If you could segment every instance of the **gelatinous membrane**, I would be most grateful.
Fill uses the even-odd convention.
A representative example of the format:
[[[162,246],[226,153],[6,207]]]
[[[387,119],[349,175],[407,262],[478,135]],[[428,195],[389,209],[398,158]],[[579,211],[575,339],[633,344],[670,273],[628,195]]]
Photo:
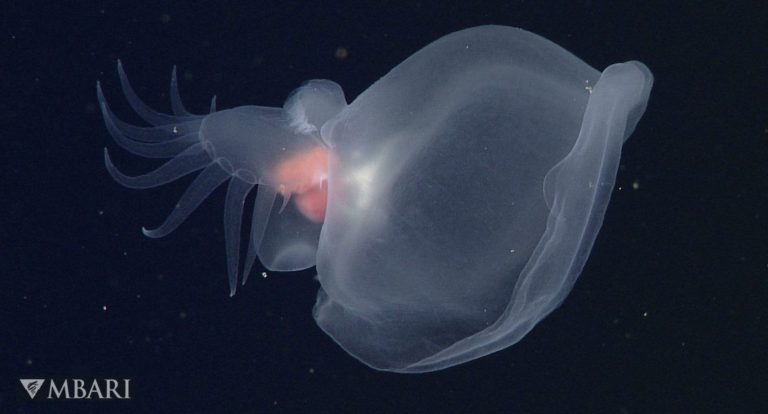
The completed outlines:
[[[443,369],[513,345],[562,302],[580,273],[602,222],[616,174],[622,146],[645,109],[652,82],[650,71],[640,62],[616,63],[600,73],[552,42],[523,30],[493,26],[469,29],[445,36],[411,56],[364,92],[346,110],[323,127],[324,139],[330,142],[335,162],[330,166],[329,203],[316,262],[321,288],[314,311],[317,324],[348,352],[373,368],[402,372],[419,372]]]

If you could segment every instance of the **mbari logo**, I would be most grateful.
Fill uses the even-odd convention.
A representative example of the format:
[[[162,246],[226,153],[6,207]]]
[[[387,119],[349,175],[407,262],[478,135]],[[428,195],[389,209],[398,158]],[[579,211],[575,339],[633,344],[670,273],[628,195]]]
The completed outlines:
[[[130,399],[130,379],[94,379],[89,382],[82,379],[66,379],[59,381],[52,379],[20,379],[21,384],[31,399],[34,399],[41,389],[46,388],[47,392],[42,393],[46,399],[81,399],[85,400],[98,399],[110,400],[113,399]]]

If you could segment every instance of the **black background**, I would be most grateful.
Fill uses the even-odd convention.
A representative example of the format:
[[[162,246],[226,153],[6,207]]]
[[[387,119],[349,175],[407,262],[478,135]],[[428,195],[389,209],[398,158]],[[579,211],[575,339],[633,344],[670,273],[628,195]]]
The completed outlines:
[[[0,328],[0,412],[206,412],[418,413],[422,412],[591,413],[765,412],[768,392],[768,244],[766,222],[768,214],[768,10],[765,2],[723,1],[592,1],[418,2],[330,2],[258,1],[3,2],[0,17]],[[518,344],[501,352],[433,374],[401,375],[372,371],[346,354],[317,328],[310,314],[318,286],[312,271],[253,278],[233,299],[228,296],[222,228],[223,190],[218,190],[178,231],[160,241],[143,237],[139,228],[160,224],[190,179],[149,191],[126,190],[110,180],[102,164],[103,146],[113,147],[96,107],[95,82],[100,79],[116,113],[135,122],[120,95],[114,63],[120,57],[139,94],[152,106],[167,111],[170,68],[178,64],[182,95],[188,108],[202,113],[215,93],[222,108],[248,104],[280,106],[288,93],[306,79],[325,78],[339,82],[350,100],[415,51],[452,30],[490,23],[521,27],[550,39],[600,70],[612,63],[635,59],[645,62],[656,77],[647,113],[626,145],[610,207],[588,263],[567,301]],[[132,401],[30,401],[19,385],[18,378],[74,378],[133,378]],[[156,164],[111,151],[128,174],[147,171]],[[338,46],[350,51],[346,60],[333,56]]]

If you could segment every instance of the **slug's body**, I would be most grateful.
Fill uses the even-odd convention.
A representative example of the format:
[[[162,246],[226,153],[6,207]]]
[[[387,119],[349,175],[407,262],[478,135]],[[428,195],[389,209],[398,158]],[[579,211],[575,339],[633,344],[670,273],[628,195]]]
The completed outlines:
[[[159,114],[144,106],[132,90],[119,64],[118,70],[128,102],[153,127],[141,128],[122,123],[111,113],[99,86],[98,96],[107,127],[118,144],[140,156],[173,158],[153,173],[133,178],[121,174],[104,153],[108,170],[121,184],[136,188],[153,187],[201,170],[163,225],[144,233],[155,238],[170,233],[216,187],[228,181],[224,217],[230,291],[234,295],[239,271],[241,217],[246,196],[258,185],[242,281],[246,278],[257,256],[267,269],[288,271],[316,266],[320,286],[313,314],[318,325],[350,354],[373,368],[399,372],[422,372],[442,369],[486,355],[516,343],[564,300],[579,275],[600,228],[614,182],[624,140],[628,138],[645,110],[654,78],[644,64],[634,61],[612,65],[600,72],[552,42],[524,30],[495,26],[481,26],[446,35],[412,55],[347,105],[340,87],[331,81],[312,80],[292,93],[282,108],[246,106],[200,115],[188,114],[179,98],[174,74],[171,84],[172,115]]]

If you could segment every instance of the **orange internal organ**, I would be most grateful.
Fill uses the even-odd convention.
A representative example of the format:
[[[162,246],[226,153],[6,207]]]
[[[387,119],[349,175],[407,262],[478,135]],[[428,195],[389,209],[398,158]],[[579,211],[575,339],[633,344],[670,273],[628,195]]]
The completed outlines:
[[[274,174],[277,190],[283,197],[291,197],[300,213],[312,221],[318,223],[324,222],[327,202],[327,186],[325,182],[328,172],[328,153],[326,149],[321,147],[316,147],[308,151],[301,153],[282,162],[276,168]]]

